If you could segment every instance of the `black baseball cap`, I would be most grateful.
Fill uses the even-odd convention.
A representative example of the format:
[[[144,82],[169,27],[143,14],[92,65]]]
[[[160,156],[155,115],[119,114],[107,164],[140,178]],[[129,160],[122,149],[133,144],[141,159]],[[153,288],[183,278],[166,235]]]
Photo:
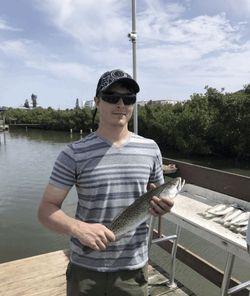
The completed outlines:
[[[122,70],[118,69],[108,71],[103,74],[100,78],[97,85],[96,92],[96,96],[97,96],[102,92],[108,91],[110,87],[116,83],[120,83],[136,94],[140,91],[139,85],[137,83],[130,75]]]

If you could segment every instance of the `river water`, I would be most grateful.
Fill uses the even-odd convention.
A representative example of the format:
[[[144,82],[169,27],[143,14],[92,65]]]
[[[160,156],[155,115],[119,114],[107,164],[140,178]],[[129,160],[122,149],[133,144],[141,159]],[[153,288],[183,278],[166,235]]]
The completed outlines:
[[[54,162],[58,154],[65,144],[79,139],[81,135],[62,132],[43,131],[31,129],[27,130],[23,129],[19,129],[0,133],[0,263],[31,256],[56,250],[68,248],[68,238],[64,236],[53,233],[41,226],[37,220],[37,209],[42,195],[46,185]],[[208,296],[218,295],[218,289],[187,267],[178,262],[177,267],[177,278],[192,290],[198,294],[196,295]],[[184,231],[181,236],[183,244],[203,255],[223,270],[226,256],[221,250],[210,245],[206,242]],[[210,167],[221,168],[246,175],[250,175],[249,164],[241,165],[238,163],[228,161],[220,162],[211,160],[205,160]],[[240,280],[249,280],[250,268],[246,263],[236,259],[236,264],[234,270],[234,276]],[[64,210],[71,215],[74,213],[77,199],[75,190],[73,188],[63,206]],[[152,250],[156,250],[152,256],[156,261],[163,262],[167,265],[169,264],[169,258],[163,259],[156,245]],[[167,227],[171,230],[174,226],[169,224]],[[171,157],[174,155],[164,155],[162,156]],[[197,160],[200,165],[202,160]],[[196,160],[190,160],[194,163]]]

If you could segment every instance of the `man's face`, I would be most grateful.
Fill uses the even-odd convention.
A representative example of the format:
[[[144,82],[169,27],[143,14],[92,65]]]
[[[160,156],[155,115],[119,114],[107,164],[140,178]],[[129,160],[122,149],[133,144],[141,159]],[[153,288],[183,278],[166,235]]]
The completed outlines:
[[[115,127],[122,127],[128,124],[133,112],[133,106],[135,105],[124,105],[123,101],[120,97],[120,100],[115,104],[113,104],[106,102],[100,98],[99,98],[97,99],[96,100],[96,105],[99,111],[100,115],[100,125],[107,125]],[[109,89],[109,93],[119,94],[123,95],[128,94],[130,94],[130,91],[126,88],[120,85],[115,85]]]

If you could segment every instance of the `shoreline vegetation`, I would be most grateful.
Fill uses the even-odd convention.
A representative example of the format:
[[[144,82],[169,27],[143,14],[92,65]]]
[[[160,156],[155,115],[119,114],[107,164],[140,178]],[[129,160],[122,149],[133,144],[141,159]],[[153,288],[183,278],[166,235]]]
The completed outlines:
[[[206,87],[206,92],[203,94],[193,94],[189,100],[185,101],[181,101],[175,104],[163,104],[150,101],[144,106],[138,105],[138,129],[140,135],[154,139],[158,143],[160,147],[178,152],[184,155],[215,156],[221,155],[235,159],[250,160],[250,83],[242,90],[235,93],[224,93],[224,90],[219,91],[214,88]],[[87,134],[92,128],[92,120],[93,110],[88,107],[82,109],[78,108],[62,110],[55,110],[50,107],[46,109],[38,107],[33,109],[28,110],[9,108],[5,111],[6,124],[38,124],[39,129],[63,131],[82,131]],[[133,123],[131,120],[129,128],[133,129]],[[98,123],[98,115],[96,121]]]

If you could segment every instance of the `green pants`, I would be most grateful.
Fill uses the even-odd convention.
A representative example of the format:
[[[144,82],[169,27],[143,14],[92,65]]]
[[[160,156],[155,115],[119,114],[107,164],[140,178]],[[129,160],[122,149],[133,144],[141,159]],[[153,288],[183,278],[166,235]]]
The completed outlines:
[[[147,296],[148,291],[148,265],[146,264],[143,268],[135,270],[129,271],[107,272],[98,272],[86,269],[73,264],[69,263],[66,274],[67,280],[67,296],[82,296],[86,295],[91,296]]]

